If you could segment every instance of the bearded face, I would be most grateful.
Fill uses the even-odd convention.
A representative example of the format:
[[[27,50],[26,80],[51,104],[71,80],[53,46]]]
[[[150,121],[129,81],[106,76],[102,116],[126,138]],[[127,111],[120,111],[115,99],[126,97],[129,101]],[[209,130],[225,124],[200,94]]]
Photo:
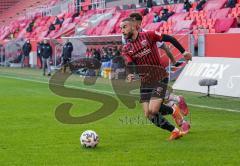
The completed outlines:
[[[134,28],[133,27],[133,23],[129,21],[123,21],[125,22],[121,22],[120,26],[122,34],[123,35],[125,39],[132,39]]]

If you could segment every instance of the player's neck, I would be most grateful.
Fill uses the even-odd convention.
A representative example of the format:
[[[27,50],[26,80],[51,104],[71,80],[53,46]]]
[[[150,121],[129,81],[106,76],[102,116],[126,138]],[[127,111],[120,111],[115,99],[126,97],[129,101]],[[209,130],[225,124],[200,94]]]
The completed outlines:
[[[137,31],[133,33],[132,40],[134,41],[138,38],[139,32]]]

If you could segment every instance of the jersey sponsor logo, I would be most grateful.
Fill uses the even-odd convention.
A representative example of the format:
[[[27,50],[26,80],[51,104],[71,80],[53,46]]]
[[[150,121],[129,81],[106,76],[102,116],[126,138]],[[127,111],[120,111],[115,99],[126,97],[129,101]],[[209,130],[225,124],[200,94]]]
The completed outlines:
[[[149,49],[142,49],[144,50],[132,56],[135,58],[141,58],[149,54],[151,54],[151,49],[147,48]]]

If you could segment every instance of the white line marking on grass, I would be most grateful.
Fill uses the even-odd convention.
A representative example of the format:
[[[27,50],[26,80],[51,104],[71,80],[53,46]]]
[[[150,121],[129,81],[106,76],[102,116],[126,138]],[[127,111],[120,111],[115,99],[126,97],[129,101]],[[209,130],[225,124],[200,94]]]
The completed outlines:
[[[240,110],[229,109],[225,108],[215,107],[211,107],[203,105],[198,105],[196,104],[186,103],[190,106],[202,108],[205,108],[215,110],[221,111],[234,112],[240,113]],[[40,83],[45,84],[49,84],[49,82],[41,81],[40,80],[28,79],[19,77],[11,76],[0,75],[0,77],[8,78],[13,79],[25,81]],[[80,87],[75,86],[71,85],[65,85],[65,87],[72,88],[80,89],[85,90],[95,91],[98,92],[110,94],[114,95],[116,93],[109,91],[94,89],[92,89]]]
[[[39,83],[48,84],[48,82],[38,80],[30,79],[23,78],[19,77],[12,76],[0,75],[0,77],[13,79],[26,81]]]
[[[49,82],[32,79],[24,78],[19,77],[11,76],[0,75],[0,77],[8,78],[13,79],[25,81],[40,83],[45,84],[49,84]],[[105,93],[112,94],[116,94],[110,91],[107,91],[95,89],[91,89],[82,87],[80,87],[72,85],[63,85],[68,88],[73,88],[85,90],[100,92]],[[61,85],[59,84],[52,84],[55,85]]]
[[[236,112],[240,113],[240,110],[229,109],[225,108],[215,107],[211,107],[203,105],[200,105],[187,103],[187,105],[195,107],[204,108],[217,110],[221,110],[229,112]]]

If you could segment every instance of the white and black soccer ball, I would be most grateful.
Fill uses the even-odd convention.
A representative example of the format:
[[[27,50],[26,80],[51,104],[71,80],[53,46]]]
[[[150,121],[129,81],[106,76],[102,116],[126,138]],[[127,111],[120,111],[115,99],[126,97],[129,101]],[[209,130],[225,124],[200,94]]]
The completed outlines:
[[[80,137],[80,142],[83,147],[93,148],[96,147],[99,142],[99,138],[96,132],[91,130],[87,130],[85,131],[84,131]]]

